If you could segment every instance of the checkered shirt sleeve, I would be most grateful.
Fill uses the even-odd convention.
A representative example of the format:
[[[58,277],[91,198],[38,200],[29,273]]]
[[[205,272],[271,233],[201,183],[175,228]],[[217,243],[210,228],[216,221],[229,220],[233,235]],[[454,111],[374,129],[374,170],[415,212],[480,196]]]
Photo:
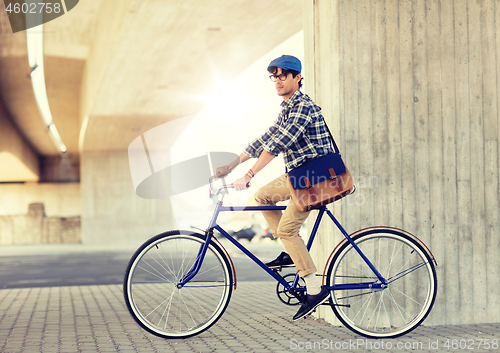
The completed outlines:
[[[323,118],[321,114],[321,109],[307,96],[298,91],[286,101],[282,102],[282,110],[277,119],[267,130],[265,133],[258,137],[249,144],[243,153],[250,157],[258,158],[264,149],[274,155],[283,154],[286,167],[290,169],[296,168],[307,160],[332,152],[333,150],[328,132]]]

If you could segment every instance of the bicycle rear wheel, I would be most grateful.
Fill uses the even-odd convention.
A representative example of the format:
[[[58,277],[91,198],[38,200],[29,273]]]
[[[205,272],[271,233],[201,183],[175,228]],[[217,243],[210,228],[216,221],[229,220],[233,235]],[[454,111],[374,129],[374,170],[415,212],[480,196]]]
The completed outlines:
[[[420,244],[415,240],[398,229],[367,229],[352,238],[364,254],[387,281],[389,285],[383,289],[366,289],[332,290],[330,301],[332,309],[340,321],[351,330],[363,336],[373,338],[393,338],[406,334],[419,326],[429,313],[434,303],[437,290],[437,282],[435,268],[433,260]],[[378,278],[347,240],[334,254],[327,272],[327,284],[331,286],[348,283],[379,283]]]
[[[184,286],[179,289],[177,285],[183,276],[191,270],[199,254],[199,250],[205,242],[205,236],[187,231],[172,231],[155,236],[143,244],[132,257],[126,271],[123,288],[125,301],[131,314],[138,324],[152,334],[166,338],[184,338],[199,334],[213,325],[222,315],[227,307],[232,293],[233,277],[228,258],[218,245],[212,242],[208,246],[204,260],[196,276]]]

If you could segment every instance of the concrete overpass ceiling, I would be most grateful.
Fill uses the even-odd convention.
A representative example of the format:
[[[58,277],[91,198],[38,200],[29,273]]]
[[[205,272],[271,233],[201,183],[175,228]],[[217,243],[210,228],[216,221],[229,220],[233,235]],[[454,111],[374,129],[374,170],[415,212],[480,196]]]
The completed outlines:
[[[139,134],[167,121],[197,113],[207,102],[203,99],[214,91],[220,81],[229,82],[264,54],[302,29],[302,0],[184,0],[93,0],[79,2],[75,8],[63,16],[44,25],[45,74],[48,98],[54,121],[70,154],[80,153],[78,143],[82,122],[85,128],[83,151],[93,151],[123,149]],[[27,59],[25,31],[12,34],[5,10],[0,12],[0,86],[1,102],[9,117],[37,154],[43,156],[58,155],[57,151],[47,133],[37,108],[28,74],[30,70]]]
[[[59,18],[44,25],[44,48],[45,74],[48,99],[54,121],[68,149],[68,153],[78,153],[79,108],[81,78],[90,47],[92,43],[92,26],[96,19],[97,13],[101,0],[82,1],[79,7],[79,11],[73,11]],[[10,118],[38,155],[59,155],[58,151],[51,139],[39,112],[34,96],[29,74],[31,70],[28,63],[25,31],[12,33],[6,11],[0,11],[0,87],[1,101]]]
[[[253,0],[219,1],[189,1],[146,1],[132,4],[133,11],[129,11],[116,38],[114,47],[90,112],[84,147],[85,150],[123,149],[140,133],[167,121],[196,113],[207,103],[203,98],[211,94],[220,81],[230,81],[264,54],[302,29],[302,5],[300,1],[257,1]]]

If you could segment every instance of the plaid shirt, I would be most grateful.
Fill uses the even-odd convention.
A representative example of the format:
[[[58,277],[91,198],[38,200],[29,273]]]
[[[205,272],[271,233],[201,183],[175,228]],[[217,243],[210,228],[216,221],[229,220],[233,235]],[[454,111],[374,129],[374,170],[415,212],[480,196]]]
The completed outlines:
[[[271,127],[263,134],[250,143],[246,148],[243,153],[250,157],[258,158],[264,149],[275,156],[281,152],[283,153],[285,165],[289,170],[296,168],[308,160],[334,152],[328,131],[320,108],[308,96],[297,90],[289,99],[281,103],[282,109],[277,119]]]

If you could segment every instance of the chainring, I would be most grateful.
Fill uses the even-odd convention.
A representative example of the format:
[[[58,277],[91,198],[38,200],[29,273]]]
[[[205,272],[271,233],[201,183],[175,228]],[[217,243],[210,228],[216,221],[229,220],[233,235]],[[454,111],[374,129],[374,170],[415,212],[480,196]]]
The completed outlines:
[[[299,305],[302,301],[294,295],[288,290],[279,282],[278,283],[276,289],[277,294],[280,301],[287,305],[294,306]],[[295,278],[295,273],[290,273],[282,277],[286,282],[287,284],[292,285]],[[304,278],[300,278],[297,284],[297,288],[304,288],[306,287]],[[301,299],[306,293],[305,291],[298,294]]]

